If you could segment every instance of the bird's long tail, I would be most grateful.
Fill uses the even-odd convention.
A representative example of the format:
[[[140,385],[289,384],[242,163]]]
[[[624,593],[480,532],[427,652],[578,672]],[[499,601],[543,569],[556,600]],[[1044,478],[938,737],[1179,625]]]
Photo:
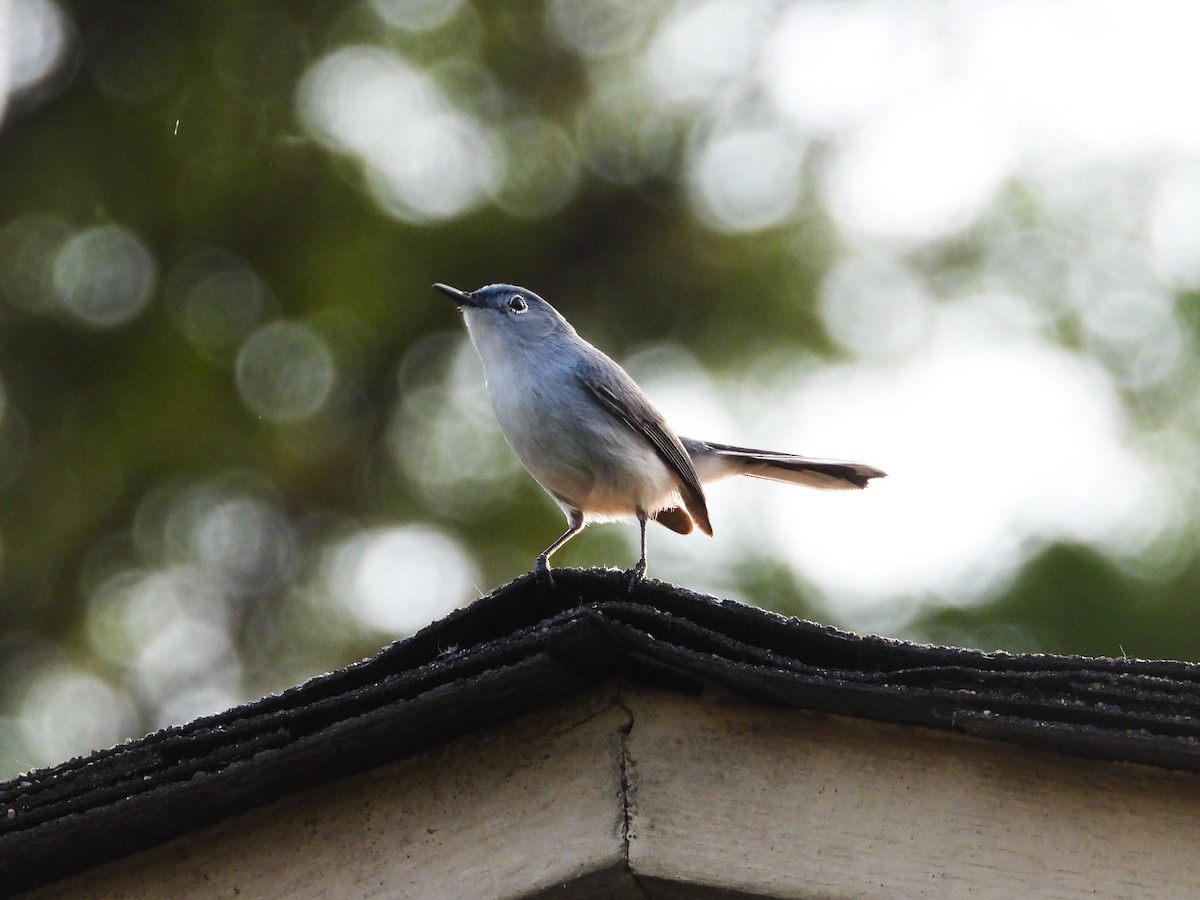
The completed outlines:
[[[816,459],[790,454],[730,446],[687,438],[680,438],[690,456],[701,480],[705,483],[736,475],[743,475],[808,486],[820,489],[860,489],[866,487],[871,479],[885,477],[886,473],[874,467],[856,462]]]

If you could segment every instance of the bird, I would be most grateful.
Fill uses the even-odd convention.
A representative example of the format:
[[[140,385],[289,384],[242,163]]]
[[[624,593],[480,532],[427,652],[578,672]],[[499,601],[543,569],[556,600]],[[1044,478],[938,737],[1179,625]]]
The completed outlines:
[[[533,572],[540,584],[553,585],[549,558],[592,522],[637,520],[640,527],[640,558],[627,574],[631,588],[643,579],[647,570],[647,523],[652,520],[682,535],[697,529],[710,537],[713,533],[703,485],[731,476],[741,475],[826,489],[860,489],[887,473],[869,465],[740,447],[678,436],[630,376],[619,364],[585,340],[551,304],[529,289],[509,284],[491,284],[469,292],[438,282],[433,287],[456,302],[482,364],[492,406],[504,438],[525,468],[561,509],[567,518],[567,529],[536,558]]]

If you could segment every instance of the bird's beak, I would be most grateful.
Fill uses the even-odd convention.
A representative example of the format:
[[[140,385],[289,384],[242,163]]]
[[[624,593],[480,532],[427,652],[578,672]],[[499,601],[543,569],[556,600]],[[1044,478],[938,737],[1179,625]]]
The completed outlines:
[[[474,299],[471,294],[442,283],[435,283],[433,287],[450,297],[460,306],[476,306],[480,305]]]

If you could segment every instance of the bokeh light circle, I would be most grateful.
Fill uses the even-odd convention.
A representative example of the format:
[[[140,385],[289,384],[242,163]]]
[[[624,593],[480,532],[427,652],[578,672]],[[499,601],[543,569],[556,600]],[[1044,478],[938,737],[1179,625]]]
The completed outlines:
[[[321,409],[331,393],[335,380],[335,367],[332,353],[322,338],[309,326],[296,322],[276,321],[263,326],[251,334],[242,347],[236,362],[236,379],[239,392],[247,407],[260,417],[279,424],[295,423],[311,417]]]
[[[363,626],[381,633],[410,634],[468,601],[476,594],[474,584],[479,574],[472,559],[455,539],[440,530],[424,525],[414,524],[363,531],[344,541],[332,551],[327,568],[328,591]]]
[[[109,224],[86,229],[66,241],[55,260],[53,278],[59,299],[64,309],[86,324],[100,328],[109,328],[127,323],[143,311],[151,298],[157,282],[157,267],[153,256],[137,236],[119,225]]]

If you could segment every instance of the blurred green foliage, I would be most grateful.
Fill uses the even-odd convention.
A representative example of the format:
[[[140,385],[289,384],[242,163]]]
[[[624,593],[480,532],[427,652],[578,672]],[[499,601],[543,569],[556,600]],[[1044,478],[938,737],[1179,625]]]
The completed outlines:
[[[150,728],[172,716],[97,639],[97,586],[119,571],[151,571],[174,560],[173,550],[146,546],[157,493],[232,479],[287,523],[277,573],[226,593],[222,620],[236,654],[212,658],[238,671],[219,698],[250,697],[371,653],[387,635],[342,621],[312,600],[330,546],[352,530],[405,522],[431,522],[470,548],[482,592],[522,571],[560,528],[559,514],[530,480],[512,470],[474,505],[443,507],[401,470],[391,448],[404,398],[451,377],[460,326],[452,309],[428,288],[435,279],[470,289],[497,280],[527,285],[558,304],[584,334],[618,359],[649,345],[683,345],[717,377],[738,378],[775,358],[819,366],[852,356],[827,335],[817,308],[817,289],[838,251],[839,237],[808,181],[787,221],[744,232],[707,225],[689,200],[684,158],[707,112],[684,107],[658,119],[661,162],[622,180],[584,164],[565,204],[541,215],[515,215],[485,198],[454,215],[420,221],[388,214],[371,187],[370,165],[315,138],[296,111],[299,85],[314,65],[342,46],[375,45],[427,71],[448,97],[490,129],[533,115],[576,137],[585,104],[648,44],[644,33],[627,53],[591,61],[553,32],[553,11],[539,3],[478,0],[430,31],[393,27],[379,10],[404,4],[211,0],[204,2],[62,2],[72,46],[62,66],[38,87],[12,97],[0,135],[0,371],[6,405],[0,441],[0,644],[6,648],[5,724],[18,735],[29,683],[39,666],[69,665],[113,685],[133,706],[115,736]],[[1191,657],[1200,649],[1191,597],[1200,576],[1194,559],[1161,578],[1130,574],[1093,549],[1060,546],[1048,548],[999,595],[966,607],[908,605],[909,614],[878,614],[900,636],[1019,650]],[[154,261],[154,282],[144,309],[112,327],[85,321],[54,300],[53,248],[83,231],[110,223],[137,237]],[[255,414],[239,390],[238,359],[250,331],[274,319],[303,323],[330,353],[337,378],[313,414],[275,420]],[[765,555],[740,562],[720,581],[748,599],[791,614],[832,616],[839,624],[869,627],[873,621],[837,614],[798,573]],[[230,307],[214,322],[196,321],[180,286],[207,258],[224,277],[247,279],[245,307]],[[983,233],[976,229],[910,255],[932,282],[972,279],[984,263]],[[629,537],[596,528],[562,564],[625,564]],[[10,734],[0,767],[12,771],[47,759]],[[1033,202],[1014,191],[997,214],[1022,216]],[[668,4],[647,4],[647,35]],[[824,151],[818,145],[802,176],[809,180]],[[482,413],[472,427],[494,428]]]

